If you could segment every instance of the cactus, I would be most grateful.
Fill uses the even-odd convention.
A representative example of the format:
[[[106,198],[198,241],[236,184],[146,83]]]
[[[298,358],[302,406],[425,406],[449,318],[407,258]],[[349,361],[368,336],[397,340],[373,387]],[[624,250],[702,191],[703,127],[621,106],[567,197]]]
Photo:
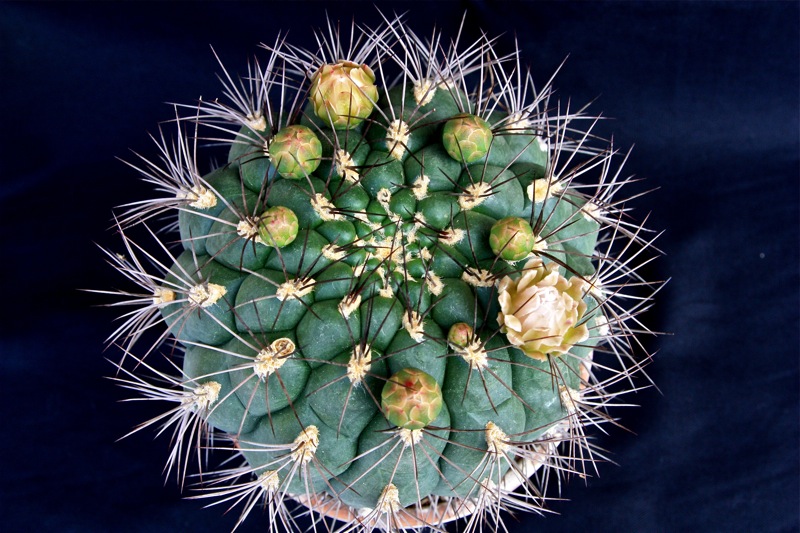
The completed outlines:
[[[176,107],[175,134],[155,137],[161,160],[129,163],[165,195],[123,206],[116,219],[125,253],[106,252],[110,263],[139,288],[114,292],[118,305],[133,306],[109,340],[123,349],[114,379],[143,398],[170,405],[169,410],[142,425],[173,434],[166,470],[183,481],[194,467],[202,472],[195,497],[241,507],[240,524],[257,505],[268,508],[271,527],[297,529],[296,515],[305,506],[326,519],[344,521],[346,529],[434,528],[468,515],[467,530],[502,526],[503,510],[543,510],[552,476],[589,475],[603,456],[585,430],[615,421],[606,410],[621,396],[637,389],[634,379],[648,360],[634,334],[649,331],[637,319],[661,284],[646,281],[640,273],[657,236],[632,220],[620,192],[631,180],[620,173],[626,156],[593,133],[597,119],[553,101],[551,85],[536,89],[517,53],[501,57],[485,36],[469,46],[443,46],[438,32],[426,42],[396,18],[383,26],[340,36],[334,26],[317,36],[321,48],[312,54],[282,41],[263,46],[268,62],[250,64],[246,77],[221,76],[229,102],[214,100]],[[225,143],[227,161],[203,173],[197,159],[203,138]],[[166,215],[173,221],[158,233],[150,227]]]

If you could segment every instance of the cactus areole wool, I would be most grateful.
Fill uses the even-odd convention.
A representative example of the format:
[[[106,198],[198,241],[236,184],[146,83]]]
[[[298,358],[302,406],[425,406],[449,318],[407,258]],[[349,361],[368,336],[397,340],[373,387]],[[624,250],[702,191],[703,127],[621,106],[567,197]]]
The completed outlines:
[[[639,268],[651,259],[655,235],[633,221],[625,196],[630,181],[621,170],[625,157],[593,131],[597,119],[554,100],[552,86],[537,87],[518,53],[500,54],[485,36],[470,44],[435,32],[429,40],[420,38],[399,17],[373,29],[355,27],[341,35],[335,23],[317,35],[320,49],[307,51],[280,40],[263,48],[240,79],[223,71],[223,98],[175,107],[176,118],[156,137],[157,157],[128,163],[159,191],[153,198],[121,207],[116,218],[124,249],[106,252],[110,262],[135,288],[109,292],[127,311],[109,340],[123,351],[114,379],[141,398],[164,406],[163,414],[142,425],[173,435],[166,470],[196,491],[193,496],[240,508],[239,525],[257,505],[267,508],[271,529],[299,529],[296,513],[313,512],[319,520],[344,521],[347,530],[436,528],[467,515],[466,531],[501,527],[507,509],[540,512],[559,487],[556,477],[591,474],[600,456],[589,430],[616,419],[607,411],[633,390],[648,356],[633,338],[646,329],[638,317],[661,285],[645,279]],[[198,162],[211,160],[221,141],[225,144],[221,165],[201,169]]]

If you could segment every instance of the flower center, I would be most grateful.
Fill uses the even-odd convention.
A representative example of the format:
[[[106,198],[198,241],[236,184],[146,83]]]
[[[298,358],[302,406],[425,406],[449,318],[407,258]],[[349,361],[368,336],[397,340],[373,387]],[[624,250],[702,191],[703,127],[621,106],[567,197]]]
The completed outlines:
[[[534,295],[528,300],[524,302],[519,314],[524,325],[524,329],[549,330],[559,330],[559,322],[566,312],[566,308],[558,290],[554,287],[543,287],[538,289]]]

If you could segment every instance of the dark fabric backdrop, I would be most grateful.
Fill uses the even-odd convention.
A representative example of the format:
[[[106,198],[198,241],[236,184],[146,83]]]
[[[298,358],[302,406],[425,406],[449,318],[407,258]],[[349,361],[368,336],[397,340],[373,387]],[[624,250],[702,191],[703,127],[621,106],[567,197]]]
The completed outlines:
[[[635,395],[640,408],[620,413],[632,433],[614,430],[599,442],[619,465],[602,464],[599,476],[583,482],[574,478],[551,508],[560,515],[507,519],[508,531],[798,531],[798,203],[798,2],[536,3],[428,2],[381,5],[386,12],[408,10],[411,26],[424,35],[436,24],[452,36],[467,9],[467,38],[474,39],[480,26],[490,35],[502,34],[500,50],[511,51],[515,36],[540,85],[570,55],[555,83],[560,96],[581,104],[597,98],[591,109],[614,118],[601,126],[621,147],[636,146],[626,168],[659,189],[635,203],[639,218],[652,211],[648,226],[666,231],[659,245],[668,254],[651,267],[648,276],[672,279],[645,320],[652,329],[674,334],[646,341],[657,357],[648,372],[659,387]],[[103,377],[114,373],[102,350],[116,312],[91,306],[105,300],[76,289],[124,287],[93,243],[119,248],[109,228],[112,207],[147,195],[148,189],[116,157],[130,157],[129,149],[156,156],[147,135],[172,113],[166,103],[221,96],[209,43],[233,70],[241,70],[258,45],[286,29],[295,45],[313,46],[309,29],[324,24],[326,10],[335,18],[375,23],[379,17],[371,3],[279,3],[0,3],[0,279],[0,413],[3,426],[0,530],[7,531],[229,531],[236,517],[181,498],[174,482],[161,479],[168,441],[148,431],[116,443],[133,425],[155,413],[145,406],[116,403],[127,395]],[[240,532],[264,531],[266,518],[256,511]]]

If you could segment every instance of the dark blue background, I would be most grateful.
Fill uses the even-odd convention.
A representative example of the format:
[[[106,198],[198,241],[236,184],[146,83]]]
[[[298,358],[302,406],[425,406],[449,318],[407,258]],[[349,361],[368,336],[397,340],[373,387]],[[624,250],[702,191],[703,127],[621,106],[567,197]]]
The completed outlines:
[[[539,3],[431,2],[383,5],[385,11],[408,9],[410,25],[423,35],[436,23],[452,36],[466,8],[469,40],[476,38],[478,25],[491,35],[502,34],[500,50],[511,51],[515,35],[540,85],[570,55],[555,84],[559,95],[579,104],[598,98],[592,109],[615,119],[600,126],[622,146],[637,144],[626,168],[660,189],[635,203],[639,218],[652,211],[648,226],[666,231],[659,245],[667,254],[647,274],[654,278],[673,278],[646,319],[650,328],[675,334],[647,341],[658,354],[649,372],[662,391],[640,392],[635,399],[643,407],[621,413],[633,434],[618,430],[599,440],[621,466],[601,465],[599,478],[571,481],[563,494],[572,501],[552,503],[559,516],[507,518],[509,531],[798,531],[798,496],[798,284],[798,167],[798,2]],[[160,475],[168,444],[148,431],[116,443],[133,425],[156,413],[146,407],[115,403],[127,395],[102,377],[114,373],[102,351],[115,312],[91,306],[101,299],[75,289],[123,286],[92,242],[119,247],[108,228],[112,207],[147,195],[148,191],[116,157],[129,157],[128,148],[155,156],[147,135],[172,113],[164,103],[221,96],[209,43],[233,70],[241,70],[260,42],[273,40],[279,30],[289,30],[292,43],[312,47],[310,28],[324,24],[326,8],[334,18],[374,23],[379,18],[371,3],[282,3],[0,4],[0,288],[0,419],[3,423],[0,528],[5,531],[228,531],[236,519],[180,497],[173,481],[164,484]],[[265,531],[264,517],[256,513],[239,531]]]

